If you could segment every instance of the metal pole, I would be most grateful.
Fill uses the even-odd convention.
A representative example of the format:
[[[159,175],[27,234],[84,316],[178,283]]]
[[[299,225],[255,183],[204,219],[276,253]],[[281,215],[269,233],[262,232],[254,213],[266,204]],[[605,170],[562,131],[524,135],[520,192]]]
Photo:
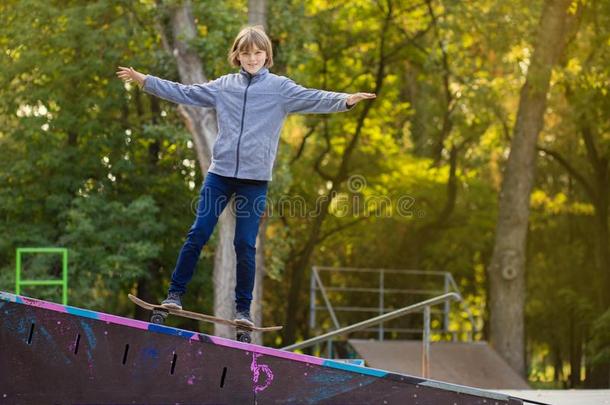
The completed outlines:
[[[383,315],[384,311],[384,271],[382,268],[380,272],[379,289],[379,315]],[[383,323],[382,321],[379,325],[378,331],[379,335],[378,337],[380,341],[384,341],[384,328]]]
[[[423,313],[423,323],[424,321],[423,330],[423,336],[422,359],[422,378],[429,378],[430,370],[429,360],[430,360],[429,354],[430,350],[430,306],[425,306]]]
[[[21,249],[18,248],[16,252],[16,286],[15,291],[16,289],[16,295],[20,295],[21,293]]]
[[[450,302],[446,301],[444,305],[444,333],[448,332],[449,328],[449,320]],[[448,293],[450,288],[449,279],[449,273],[446,273],[444,277],[444,293]]]
[[[458,293],[452,292],[406,307],[386,313],[384,315],[375,317],[346,327],[317,336],[304,341],[280,348],[283,350],[294,350],[313,345],[319,342],[325,341],[332,337],[347,334],[359,330],[365,329],[378,324],[383,321],[388,321],[392,319],[398,318],[412,312],[418,312],[427,306],[439,304],[448,299],[459,301],[461,297]]]
[[[333,308],[328,297],[326,293],[326,291],[319,276],[317,272],[314,272],[313,274],[318,285],[321,293],[330,315],[334,325],[335,325],[335,329],[340,329],[340,325],[337,318]]]
[[[68,301],[68,251],[67,249],[63,251],[62,264],[62,301],[63,305],[67,305]]]
[[[313,331],[315,327],[316,315],[316,298],[315,285],[316,279],[313,274],[317,272],[316,266],[312,266],[312,273],[310,279],[310,321],[309,326],[311,331]]]

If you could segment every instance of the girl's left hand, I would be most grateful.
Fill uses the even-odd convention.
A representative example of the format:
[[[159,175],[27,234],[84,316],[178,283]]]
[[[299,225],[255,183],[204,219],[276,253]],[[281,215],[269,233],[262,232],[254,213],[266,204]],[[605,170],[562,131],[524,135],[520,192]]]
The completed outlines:
[[[346,103],[350,106],[354,105],[363,100],[368,99],[372,99],[376,98],[376,94],[374,93],[368,93],[358,92],[360,93],[355,93],[350,95],[347,99]]]
[[[140,85],[141,88],[144,84],[144,82],[146,75],[141,73],[137,71],[131,67],[125,67],[119,66],[118,68],[119,70],[115,73],[118,77],[126,82],[134,81]]]

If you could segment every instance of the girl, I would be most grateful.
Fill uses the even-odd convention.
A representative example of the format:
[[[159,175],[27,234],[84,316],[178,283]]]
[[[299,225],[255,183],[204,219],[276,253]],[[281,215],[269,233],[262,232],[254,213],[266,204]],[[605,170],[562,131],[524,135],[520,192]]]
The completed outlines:
[[[268,70],[273,64],[272,45],[262,26],[248,26],[239,32],[229,52],[228,59],[232,66],[240,67],[239,73],[228,74],[204,84],[184,85],[140,73],[132,68],[120,67],[116,74],[121,80],[137,82],[145,92],[173,102],[217,109],[218,134],[213,147],[211,165],[203,183],[197,215],[178,257],[167,296],[161,305],[173,308],[182,308],[181,299],[192,276],[202,248],[209,238],[220,215],[232,196],[235,196],[236,220],[234,244],[237,260],[235,297],[236,307],[236,322],[253,326],[250,311],[255,272],[255,246],[260,218],[264,210],[268,183],[271,179],[281,128],[287,115],[293,113],[329,113],[346,111],[362,100],[375,98],[376,94],[368,93],[348,94],[304,88],[286,77],[275,75]]]

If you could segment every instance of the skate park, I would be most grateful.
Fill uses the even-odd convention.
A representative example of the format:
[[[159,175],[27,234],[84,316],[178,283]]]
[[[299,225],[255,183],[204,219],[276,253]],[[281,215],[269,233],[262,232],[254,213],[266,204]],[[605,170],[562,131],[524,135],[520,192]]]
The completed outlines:
[[[13,404],[217,404],[221,403],[428,404],[610,404],[610,222],[608,30],[610,17],[606,1],[551,0],[454,2],[442,0],[382,0],[337,2],[329,0],[171,0],[42,2],[4,1],[0,6],[0,283],[0,368],[0,403]]]

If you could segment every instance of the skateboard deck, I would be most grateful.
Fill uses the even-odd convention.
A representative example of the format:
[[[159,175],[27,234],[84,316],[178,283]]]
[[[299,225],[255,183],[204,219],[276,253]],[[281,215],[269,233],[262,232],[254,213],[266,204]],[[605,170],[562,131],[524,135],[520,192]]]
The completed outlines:
[[[177,316],[213,323],[226,325],[234,327],[237,329],[258,332],[268,332],[281,330],[284,326],[276,326],[264,327],[252,326],[213,316],[184,310],[181,309],[169,308],[156,304],[149,303],[131,294],[128,294],[128,298],[137,305],[145,309],[152,311],[164,311],[170,314]]]

